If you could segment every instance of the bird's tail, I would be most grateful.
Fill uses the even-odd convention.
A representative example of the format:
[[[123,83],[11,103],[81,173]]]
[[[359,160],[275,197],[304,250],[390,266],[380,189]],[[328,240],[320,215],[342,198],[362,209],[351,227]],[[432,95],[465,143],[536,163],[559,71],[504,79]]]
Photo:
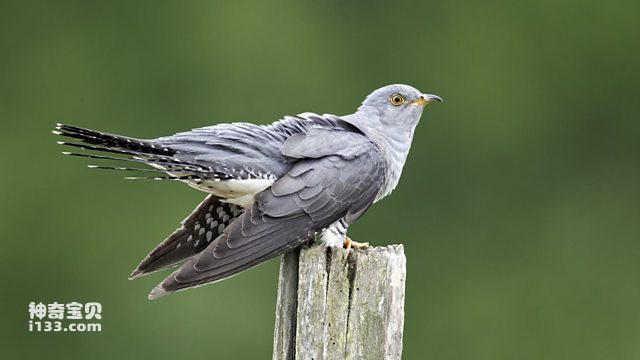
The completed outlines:
[[[89,165],[89,168],[131,171],[156,172],[170,172],[173,176],[130,177],[136,179],[156,179],[187,180],[200,178],[199,174],[204,174],[208,170],[199,165],[176,158],[177,151],[152,140],[144,140],[92,130],[65,124],[57,124],[54,134],[68,138],[70,141],[59,141],[58,144],[84,150],[111,154],[107,155],[77,152],[62,152],[66,155],[105,160],[119,160],[150,165],[154,169],[148,168],[122,167]]]

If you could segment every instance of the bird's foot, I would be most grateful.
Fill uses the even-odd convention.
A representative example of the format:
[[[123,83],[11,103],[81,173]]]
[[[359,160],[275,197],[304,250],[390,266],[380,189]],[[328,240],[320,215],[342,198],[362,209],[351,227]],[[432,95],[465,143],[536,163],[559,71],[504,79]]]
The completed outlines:
[[[344,247],[347,251],[348,254],[352,248],[357,249],[365,249],[370,246],[368,242],[362,243],[356,242],[351,239],[347,236],[345,236]]]

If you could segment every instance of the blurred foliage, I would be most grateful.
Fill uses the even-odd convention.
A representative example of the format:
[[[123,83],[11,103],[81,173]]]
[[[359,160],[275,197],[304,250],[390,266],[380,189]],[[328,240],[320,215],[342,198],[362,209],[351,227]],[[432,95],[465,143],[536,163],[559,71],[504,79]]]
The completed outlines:
[[[640,124],[638,115],[640,8],[638,1],[368,1],[197,1],[165,2],[9,1],[0,1],[0,156],[3,161],[0,180],[1,269],[2,274],[0,352],[5,359],[50,358],[80,359],[145,358],[266,359],[271,352],[278,263],[277,259],[228,281],[149,302],[145,295],[166,274],[157,274],[130,283],[126,278],[132,268],[193,209],[204,194],[177,183],[124,181],[121,174],[85,169],[85,160],[62,157],[51,131],[57,121],[140,137],[154,137],[220,122],[241,121],[268,123],[284,115],[308,111],[343,114],[352,112],[369,91],[389,83],[407,83],[444,97],[446,102],[427,109],[398,189],[350,229],[352,238],[377,244],[404,243],[408,258],[405,341],[405,359],[638,359],[640,326]],[[101,301],[104,307],[102,333],[28,333],[28,302]]]

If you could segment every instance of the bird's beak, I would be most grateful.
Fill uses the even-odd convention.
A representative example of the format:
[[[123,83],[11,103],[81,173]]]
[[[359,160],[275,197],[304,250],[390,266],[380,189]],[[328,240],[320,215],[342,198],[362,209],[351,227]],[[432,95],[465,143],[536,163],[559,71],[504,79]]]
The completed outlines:
[[[436,95],[432,94],[422,94],[419,99],[411,103],[411,105],[419,105],[423,106],[433,102],[442,102],[443,100],[442,98]]]

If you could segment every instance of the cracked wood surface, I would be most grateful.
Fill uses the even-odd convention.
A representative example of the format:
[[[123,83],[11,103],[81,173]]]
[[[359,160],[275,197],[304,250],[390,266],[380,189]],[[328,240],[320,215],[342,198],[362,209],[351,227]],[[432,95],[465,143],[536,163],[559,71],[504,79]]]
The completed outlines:
[[[365,250],[352,250],[348,257],[345,249],[329,248],[319,245],[311,245],[285,254],[282,258],[277,299],[273,360],[309,359],[318,360],[349,359],[401,359],[404,313],[404,300],[406,261],[402,245],[369,248]]]

